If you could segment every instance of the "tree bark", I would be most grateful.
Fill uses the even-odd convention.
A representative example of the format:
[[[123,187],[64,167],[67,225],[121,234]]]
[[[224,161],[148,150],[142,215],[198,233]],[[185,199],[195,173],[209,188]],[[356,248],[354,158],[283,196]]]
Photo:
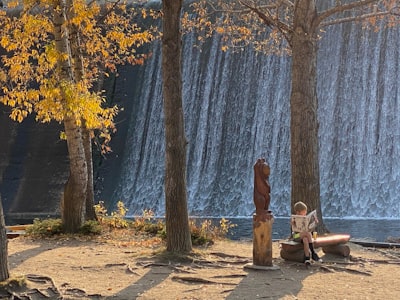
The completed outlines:
[[[162,60],[163,82],[163,89],[165,124],[165,139],[166,143],[165,164],[165,190],[166,212],[167,251],[172,252],[191,252],[192,246],[189,225],[187,205],[186,176],[186,139],[184,129],[184,120],[182,94],[181,46],[180,17],[183,0],[162,0],[163,16]]]
[[[87,169],[85,153],[82,141],[82,137],[81,128],[76,125],[76,120],[66,116],[64,120],[64,126],[67,138],[68,151],[70,162],[70,174],[64,190],[64,195],[62,205],[62,219],[64,231],[68,233],[76,233],[83,224],[85,211],[84,206],[86,197],[87,179]]]
[[[292,209],[295,202],[302,201],[308,205],[309,211],[315,209],[317,210],[320,221],[317,231],[324,232],[320,201],[319,160],[318,120],[317,116],[318,110],[318,103],[316,90],[317,82],[316,74],[317,68],[317,29],[313,25],[317,15],[315,0],[299,0],[295,2],[293,27],[292,44],[292,83],[290,104],[291,108],[291,162],[292,180],[291,199]]]
[[[1,195],[0,196],[0,282],[3,281],[7,280],[9,277],[9,273],[8,254],[8,243],[5,224]]]
[[[272,266],[272,225],[274,221],[272,214],[270,214],[269,217],[264,220],[258,220],[257,216],[253,215],[253,264],[260,266]]]
[[[81,129],[77,124],[77,120],[68,109],[67,100],[67,96],[64,92],[62,99],[65,111],[64,118],[64,127],[67,139],[67,144],[70,163],[70,174],[64,189],[64,195],[61,205],[61,210],[64,232],[73,233],[77,232],[82,225],[84,220],[84,205],[86,197],[87,179],[87,166],[86,162]],[[71,3],[63,0],[59,0],[54,3],[54,35],[56,48],[58,52],[66,54],[67,60],[58,60],[59,70],[59,79],[66,84],[70,83],[74,83],[74,72],[72,63],[71,50],[69,39],[68,27],[62,25],[68,23],[66,19]]]
[[[85,207],[84,220],[97,220],[97,218],[94,207],[94,197],[93,174],[93,165],[92,148],[91,131],[87,127],[85,121],[81,119],[81,131],[83,147],[85,155],[87,170],[87,181],[85,201]],[[71,55],[74,62],[73,66],[74,82],[82,82],[85,78],[85,68],[83,62],[81,47],[81,41],[79,31],[75,24],[70,24],[69,29],[69,42],[71,49]],[[68,18],[71,19],[74,17],[75,11],[71,8],[68,12]],[[72,0],[67,0],[67,7],[72,7]]]
[[[94,207],[94,195],[93,172],[93,168],[92,145],[92,141],[90,135],[90,131],[85,127],[83,127],[82,130],[83,139],[83,143],[85,154],[87,169],[87,182],[85,202],[85,220],[97,220],[97,218]]]

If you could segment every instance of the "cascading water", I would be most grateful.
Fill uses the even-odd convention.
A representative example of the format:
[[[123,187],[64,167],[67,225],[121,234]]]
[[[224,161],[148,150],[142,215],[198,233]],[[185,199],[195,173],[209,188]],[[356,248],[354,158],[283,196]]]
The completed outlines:
[[[187,176],[189,214],[197,216],[251,216],[254,209],[253,198],[253,164],[258,157],[265,156],[271,167],[271,208],[275,216],[288,216],[290,211],[290,110],[289,106],[290,84],[290,58],[259,55],[248,49],[238,53],[222,52],[219,38],[215,36],[199,49],[193,47],[197,37],[192,34],[184,38],[183,65],[183,92],[188,153]],[[392,29],[379,32],[363,31],[359,26],[348,24],[329,28],[321,40],[318,61],[318,84],[320,135],[321,202],[324,217],[399,218],[399,156],[400,142],[399,79],[400,30]],[[160,44],[154,44],[152,56],[139,71],[125,71],[117,82],[116,89],[128,89],[132,101],[128,131],[120,174],[112,180],[119,182],[109,195],[113,203],[121,199],[129,209],[129,214],[140,215],[143,209],[151,209],[158,215],[163,215],[165,209],[163,189],[164,165],[164,124],[162,106]]]
[[[346,25],[327,32],[322,41],[319,56],[319,81],[318,90],[319,94],[320,144],[321,200],[326,215],[333,216],[379,217],[400,218],[400,206],[398,200],[400,194],[399,177],[400,125],[399,94],[400,88],[399,82],[400,30],[386,30],[375,33],[370,31],[362,31],[359,27]],[[336,40],[344,41],[340,43],[331,43]]]

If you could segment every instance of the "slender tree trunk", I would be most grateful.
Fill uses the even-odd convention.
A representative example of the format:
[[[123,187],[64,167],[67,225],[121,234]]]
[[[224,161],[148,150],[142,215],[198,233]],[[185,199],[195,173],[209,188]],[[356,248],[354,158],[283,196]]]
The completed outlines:
[[[87,167],[87,184],[86,191],[85,212],[86,210],[85,217],[86,220],[97,220],[97,218],[94,207],[94,193],[93,172],[93,168],[92,145],[92,141],[90,135],[90,131],[84,126],[82,129],[83,140],[83,144],[84,148]]]
[[[86,197],[87,179],[87,167],[82,135],[81,128],[77,125],[77,121],[73,115],[67,110],[67,96],[64,92],[63,99],[66,112],[64,118],[64,127],[67,139],[67,144],[70,163],[70,174],[64,190],[64,196],[62,202],[62,220],[65,232],[76,233],[82,225],[84,220],[84,206]],[[59,69],[59,76],[61,81],[65,82],[65,84],[74,83],[74,69],[72,61],[70,42],[70,33],[67,26],[63,26],[68,23],[66,19],[71,8],[71,2],[62,0],[59,0],[54,3],[54,33],[56,48],[60,53],[64,53],[68,59],[58,61]]]
[[[1,195],[0,196],[0,282],[3,281],[7,280],[9,277],[9,273],[8,254],[8,243],[5,224],[3,208],[2,204]]]
[[[295,202],[302,201],[306,203],[310,210],[317,209],[319,218],[322,219],[320,200],[319,161],[318,118],[317,120],[318,104],[316,88],[317,84],[317,29],[312,25],[317,15],[315,0],[295,0],[294,23],[294,30],[292,38],[292,84],[290,106],[291,104],[291,159],[292,181],[292,193],[291,197],[292,209]]]
[[[85,220],[98,220],[94,209],[94,196],[93,173],[93,165],[92,148],[91,131],[87,128],[85,120],[81,120],[82,125],[81,128],[82,141],[85,154],[86,163],[87,169],[87,181],[85,201]],[[69,27],[69,43],[71,46],[71,55],[74,62],[73,66],[73,70],[74,78],[75,82],[82,82],[85,78],[85,68],[83,62],[81,50],[81,43],[79,31],[75,24],[71,24]],[[75,13],[73,9],[69,10],[68,18],[71,20]],[[72,8],[72,0],[67,0],[67,6]]]
[[[166,154],[165,158],[166,162],[165,179],[166,215],[167,245],[167,251],[174,252],[189,252],[192,248],[188,217],[186,183],[186,145],[187,143],[184,130],[184,118],[182,100],[182,94],[181,47],[180,17],[183,0],[163,0],[163,27],[162,50],[163,88],[166,140]]]

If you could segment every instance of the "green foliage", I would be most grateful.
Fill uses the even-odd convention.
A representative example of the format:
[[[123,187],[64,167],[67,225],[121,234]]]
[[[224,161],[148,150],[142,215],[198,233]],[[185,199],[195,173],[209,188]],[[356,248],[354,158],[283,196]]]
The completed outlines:
[[[167,235],[165,223],[160,219],[156,219],[153,210],[143,210],[143,214],[132,221],[125,219],[127,208],[120,200],[117,204],[117,210],[108,215],[103,201],[95,206],[95,211],[97,215],[98,221],[90,220],[85,222],[78,232],[83,235],[101,235],[104,227],[115,230],[122,229],[132,229],[132,237],[137,233],[144,233],[150,236],[158,236],[165,241]],[[231,223],[228,219],[222,218],[216,226],[212,220],[205,220],[198,222],[195,220],[189,220],[192,244],[196,246],[213,244],[215,240],[226,238],[229,233],[229,230],[237,225]],[[62,234],[63,230],[61,219],[47,219],[43,220],[35,219],[32,226],[29,226],[26,230],[26,234],[30,236],[43,237],[47,237]]]
[[[30,236],[43,237],[48,237],[64,233],[61,219],[47,219],[43,220],[35,219],[32,226],[27,227],[26,234]],[[100,223],[96,221],[90,220],[84,223],[78,232],[84,235],[96,235],[101,234],[102,230]]]
[[[36,236],[51,236],[59,234],[61,234],[63,231],[62,223],[61,219],[46,219],[44,220],[34,219],[33,224],[32,226],[27,227],[26,232],[27,235]]]
[[[86,235],[97,235],[101,234],[102,230],[102,228],[99,222],[94,220],[88,220],[82,225],[79,231],[81,234]]]

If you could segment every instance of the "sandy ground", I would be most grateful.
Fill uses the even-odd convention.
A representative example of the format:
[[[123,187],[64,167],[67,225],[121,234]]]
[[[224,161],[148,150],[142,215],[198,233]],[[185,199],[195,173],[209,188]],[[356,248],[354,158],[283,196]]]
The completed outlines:
[[[26,275],[27,288],[7,287],[9,295],[4,289],[0,292],[0,299],[12,299],[9,293],[14,293],[15,299],[183,299],[349,299],[400,299],[400,250],[365,248],[351,243],[351,257],[347,258],[324,254],[320,248],[319,253],[325,261],[321,264],[315,262],[308,270],[303,264],[286,261],[280,258],[279,242],[273,242],[273,264],[278,270],[255,270],[243,267],[252,263],[252,241],[242,242],[225,240],[208,247],[194,248],[194,252],[184,264],[170,261],[163,251],[163,244],[157,240],[136,239],[110,240],[106,238],[98,238],[87,240],[74,237],[65,238],[33,240],[25,237],[9,240],[9,260],[11,276]]]

